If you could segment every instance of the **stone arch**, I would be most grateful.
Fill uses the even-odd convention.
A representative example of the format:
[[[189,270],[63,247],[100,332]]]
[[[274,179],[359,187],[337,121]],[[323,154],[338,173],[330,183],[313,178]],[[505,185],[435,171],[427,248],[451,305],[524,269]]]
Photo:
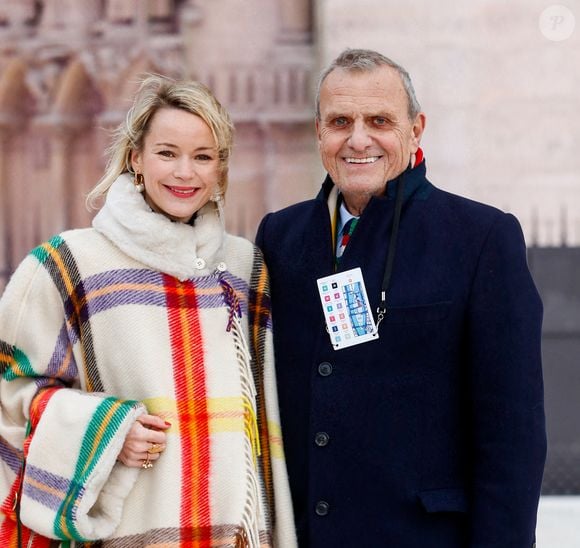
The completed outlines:
[[[282,42],[295,43],[304,43],[309,41],[312,28],[312,4],[311,0],[280,0],[278,6],[281,25],[279,39]]]
[[[116,90],[112,97],[112,102],[111,107],[118,111],[126,112],[130,106],[137,90],[144,75],[149,73],[162,74],[162,70],[157,66],[153,59],[145,52],[138,52],[125,70],[121,73]]]
[[[77,58],[72,59],[62,74],[56,88],[52,110],[53,117],[58,121],[68,125],[85,125],[91,122],[94,116],[103,109],[103,98],[99,88],[88,73],[83,62]]]
[[[33,97],[26,82],[27,65],[20,59],[14,57],[6,66],[0,75],[0,122],[4,125],[11,122],[15,124],[19,123],[21,119],[30,115],[34,109],[34,102]]]

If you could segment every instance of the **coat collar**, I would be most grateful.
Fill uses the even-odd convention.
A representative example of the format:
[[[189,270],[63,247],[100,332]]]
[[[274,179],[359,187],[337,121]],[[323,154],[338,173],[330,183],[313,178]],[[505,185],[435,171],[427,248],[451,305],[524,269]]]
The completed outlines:
[[[112,185],[108,191],[105,204],[93,220],[93,227],[107,238],[127,255],[149,267],[173,276],[181,280],[210,274],[223,259],[224,228],[214,203],[210,202],[200,209],[193,225],[172,221],[163,215],[152,211],[144,200],[143,195],[136,190],[129,175],[124,173]]]

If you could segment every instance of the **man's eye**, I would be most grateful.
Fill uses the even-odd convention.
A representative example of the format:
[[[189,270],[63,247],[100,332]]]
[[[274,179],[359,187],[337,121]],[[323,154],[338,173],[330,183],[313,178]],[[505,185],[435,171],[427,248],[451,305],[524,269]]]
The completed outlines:
[[[334,120],[334,125],[338,127],[342,127],[347,125],[348,124],[348,120],[344,117],[339,117]]]
[[[382,117],[376,117],[374,120],[375,125],[379,126],[383,126],[388,124],[388,120],[386,118]]]

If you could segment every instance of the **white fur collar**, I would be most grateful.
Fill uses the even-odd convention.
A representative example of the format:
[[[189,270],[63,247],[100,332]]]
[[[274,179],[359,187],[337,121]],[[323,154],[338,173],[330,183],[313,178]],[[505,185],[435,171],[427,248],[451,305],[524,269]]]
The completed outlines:
[[[194,226],[179,222],[173,222],[163,215],[152,211],[145,201],[143,195],[136,190],[129,174],[122,174],[112,185],[108,191],[105,204],[92,221],[93,227],[105,236],[127,255],[151,268],[171,275],[181,280],[209,274],[214,271],[217,264],[223,260],[224,229],[214,203],[210,202],[200,209],[195,220]]]

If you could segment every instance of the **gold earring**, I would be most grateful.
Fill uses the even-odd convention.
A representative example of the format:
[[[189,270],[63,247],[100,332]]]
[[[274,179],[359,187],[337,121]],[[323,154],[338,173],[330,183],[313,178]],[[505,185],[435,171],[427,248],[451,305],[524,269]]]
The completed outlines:
[[[145,188],[144,181],[144,176],[140,173],[135,173],[133,184],[134,184],[136,190],[140,193],[144,192]]]

